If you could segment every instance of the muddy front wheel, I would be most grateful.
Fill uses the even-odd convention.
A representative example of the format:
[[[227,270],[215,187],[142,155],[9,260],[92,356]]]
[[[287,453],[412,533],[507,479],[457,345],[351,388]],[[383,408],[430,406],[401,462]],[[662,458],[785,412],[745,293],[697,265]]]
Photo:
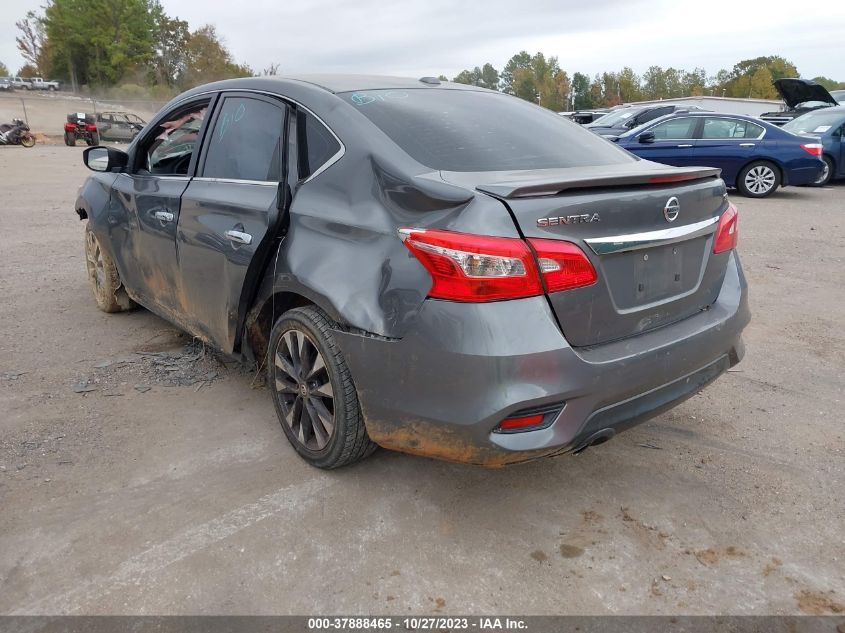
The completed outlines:
[[[35,137],[31,134],[23,134],[20,139],[21,145],[27,148],[33,147],[36,143]]]
[[[90,227],[86,225],[85,238],[86,264],[95,300],[99,309],[108,313],[122,312],[136,307],[135,302],[131,300],[122,285],[116,266],[110,256],[102,250],[99,242]]]

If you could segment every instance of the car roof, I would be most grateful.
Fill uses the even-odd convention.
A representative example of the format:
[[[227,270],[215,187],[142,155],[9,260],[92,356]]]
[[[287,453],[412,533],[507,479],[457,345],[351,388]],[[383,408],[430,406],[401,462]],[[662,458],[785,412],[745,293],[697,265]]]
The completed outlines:
[[[486,91],[486,89],[475,86],[442,81],[434,77],[411,78],[407,77],[355,74],[300,74],[296,75],[249,77],[219,81],[195,88],[189,92],[193,93],[202,90],[218,90],[259,89],[271,91],[278,90],[283,94],[284,88],[294,84],[298,85],[307,84],[331,93],[337,93],[367,90],[392,89],[408,89],[417,88]]]

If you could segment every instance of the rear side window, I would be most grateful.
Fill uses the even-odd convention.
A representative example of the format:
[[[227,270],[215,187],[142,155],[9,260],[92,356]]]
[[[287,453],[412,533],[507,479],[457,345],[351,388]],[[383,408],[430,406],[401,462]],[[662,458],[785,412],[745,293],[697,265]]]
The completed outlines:
[[[697,123],[696,118],[679,118],[667,120],[656,125],[649,131],[654,133],[656,139],[693,139]]]
[[[340,96],[378,127],[400,148],[420,163],[432,169],[451,171],[488,171],[541,169],[625,163],[634,162],[635,158],[615,145],[557,114],[517,98],[502,94],[467,90],[431,89],[410,89],[406,90],[378,90],[344,93]]]
[[[299,129],[297,135],[299,150],[299,174],[302,179],[309,177],[338,153],[341,149],[341,145],[333,134],[317,119],[312,115],[301,110],[297,116]]]
[[[705,118],[702,134],[702,139],[720,139],[743,138],[758,138],[764,131],[762,127],[758,125],[744,120],[720,118]]]
[[[280,181],[281,150],[285,112],[284,107],[262,100],[245,97],[225,97],[208,140],[208,146],[202,176],[212,178],[269,182]]]

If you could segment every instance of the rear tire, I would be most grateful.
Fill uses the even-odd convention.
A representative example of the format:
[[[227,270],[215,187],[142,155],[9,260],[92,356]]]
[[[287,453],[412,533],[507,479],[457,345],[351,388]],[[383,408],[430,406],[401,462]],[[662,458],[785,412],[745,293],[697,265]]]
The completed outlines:
[[[98,308],[104,312],[111,313],[126,311],[132,309],[137,305],[128,295],[123,287],[116,267],[111,257],[101,249],[99,242],[91,229],[90,225],[86,225],[85,240],[86,262],[94,296]]]
[[[737,178],[736,186],[739,192],[746,197],[757,198],[764,198],[776,191],[781,183],[781,179],[780,172],[777,166],[767,161],[756,161],[751,163],[741,170]]]
[[[36,143],[35,137],[30,133],[25,133],[20,137],[20,142],[23,147],[30,148],[34,147]]]
[[[91,135],[90,139],[87,140],[87,145],[92,146],[99,145],[100,141],[100,136],[98,132],[93,132]]]
[[[368,437],[351,373],[333,335],[333,330],[337,327],[321,309],[311,306],[293,309],[283,314],[273,326],[267,353],[268,386],[271,391],[277,415],[286,436],[299,455],[313,466],[324,469],[333,469],[354,463],[370,455],[377,447]]]
[[[65,132],[64,136],[65,144],[68,146],[75,146],[76,144],[76,140],[75,135],[71,135],[70,133],[66,132]]]
[[[822,159],[825,164],[825,168],[817,180],[812,184],[815,186],[819,186],[819,187],[827,185],[832,179],[835,168],[833,161],[829,156],[824,155]]]

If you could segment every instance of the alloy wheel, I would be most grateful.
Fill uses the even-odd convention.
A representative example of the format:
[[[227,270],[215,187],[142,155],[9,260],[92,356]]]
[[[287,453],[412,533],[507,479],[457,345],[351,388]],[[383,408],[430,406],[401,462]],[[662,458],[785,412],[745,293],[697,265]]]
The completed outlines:
[[[98,242],[93,233],[89,232],[87,236],[88,242],[86,250],[86,260],[89,276],[98,290],[104,287],[106,280],[106,274],[104,266],[103,256]]]
[[[825,159],[823,162],[824,164],[823,170],[818,179],[813,183],[821,185],[826,183],[829,177],[831,169],[830,164]]]
[[[275,395],[281,407],[283,419],[302,446],[311,451],[321,451],[326,447],[334,434],[335,426],[334,394],[325,360],[313,340],[305,332],[291,328],[280,337],[273,356]]]
[[[757,165],[748,171],[744,179],[744,183],[747,189],[752,193],[756,195],[762,195],[768,193],[775,186],[776,180],[776,176],[773,170],[769,167],[765,165]]]

